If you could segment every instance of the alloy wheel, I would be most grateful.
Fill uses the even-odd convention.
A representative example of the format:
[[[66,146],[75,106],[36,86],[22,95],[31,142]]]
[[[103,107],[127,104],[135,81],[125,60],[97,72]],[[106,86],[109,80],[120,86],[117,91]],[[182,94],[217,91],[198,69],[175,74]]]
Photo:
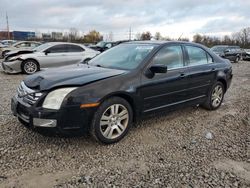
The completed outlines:
[[[216,108],[221,104],[223,97],[223,92],[224,92],[222,87],[221,85],[217,85],[214,89],[212,93],[212,97],[211,98],[212,102],[212,106],[215,108]]]
[[[31,61],[27,61],[24,65],[24,69],[26,73],[31,74],[35,73],[37,70],[37,64],[35,62]]]
[[[102,115],[101,119],[100,120],[100,129],[103,136],[108,139],[114,139],[122,135],[126,129],[128,125],[129,121],[129,113],[126,107],[120,104],[113,104],[106,109]]]

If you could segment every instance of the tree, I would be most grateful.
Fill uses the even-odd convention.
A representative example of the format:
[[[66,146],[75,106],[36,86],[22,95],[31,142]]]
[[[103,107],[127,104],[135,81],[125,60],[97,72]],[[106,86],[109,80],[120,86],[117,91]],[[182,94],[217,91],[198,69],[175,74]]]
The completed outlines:
[[[193,37],[193,42],[198,43],[202,43],[202,39],[203,37],[199,34],[195,34]]]
[[[83,40],[84,40],[85,43],[96,43],[103,40],[103,36],[97,31],[95,30],[90,31],[88,34],[85,35]]]
[[[156,41],[157,40],[162,40],[162,37],[160,32],[156,32],[154,37]]]
[[[141,40],[151,40],[152,36],[150,32],[148,30],[147,32],[143,32],[141,35]]]
[[[235,42],[241,45],[241,46],[245,48],[250,47],[250,27],[246,28],[244,28],[240,31],[233,34],[233,38],[237,41]]]

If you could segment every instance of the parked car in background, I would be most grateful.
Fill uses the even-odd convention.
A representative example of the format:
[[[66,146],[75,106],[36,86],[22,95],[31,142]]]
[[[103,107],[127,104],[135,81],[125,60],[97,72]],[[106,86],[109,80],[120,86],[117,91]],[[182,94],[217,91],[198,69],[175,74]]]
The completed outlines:
[[[110,42],[102,41],[98,43],[95,45],[90,45],[89,47],[95,50],[102,52],[106,51],[106,50],[118,45],[125,42],[127,42],[130,40],[122,40],[120,41]]]
[[[211,50],[216,54],[222,57],[222,58],[229,59],[229,60],[234,62],[236,63],[238,62],[243,58],[244,52],[239,46],[235,46],[221,45],[217,45],[211,48]]]
[[[22,72],[26,74],[32,74],[42,69],[47,68],[56,67],[74,64],[82,62],[85,60],[88,60],[94,57],[100,53],[96,51],[79,44],[69,43],[56,42],[47,43],[43,44],[32,50],[27,50],[19,51],[16,53],[11,53],[5,57],[2,63],[3,70],[8,73],[17,73]]]
[[[1,48],[0,51],[0,57],[4,58],[7,53],[11,51],[23,49],[21,50],[29,50],[34,48],[42,44],[40,42],[30,41],[19,41],[21,42],[17,42],[7,47]]]
[[[249,61],[250,59],[250,49],[244,49],[245,54],[244,52],[245,55],[243,55],[243,60],[245,60]]]
[[[224,59],[214,54],[207,48],[201,45],[186,42],[146,41],[140,42],[132,42],[119,45],[105,52],[90,60],[88,64],[81,64],[69,66],[66,68],[52,69],[29,76],[24,80],[18,88],[17,93],[12,99],[12,111],[14,115],[18,117],[19,121],[29,127],[38,130],[54,131],[58,133],[67,133],[89,131],[95,139],[103,143],[108,144],[116,142],[122,139],[128,132],[133,122],[138,118],[148,114],[165,110],[171,110],[187,106],[200,104],[209,110],[214,110],[220,107],[225,93],[230,85],[232,77],[232,66],[229,60]]]
[[[7,47],[15,43],[17,41],[13,40],[1,40],[0,43],[0,48]]]
[[[100,52],[102,52],[113,47],[113,42],[108,42],[102,41],[100,42],[95,45],[91,45],[89,46],[90,48]]]

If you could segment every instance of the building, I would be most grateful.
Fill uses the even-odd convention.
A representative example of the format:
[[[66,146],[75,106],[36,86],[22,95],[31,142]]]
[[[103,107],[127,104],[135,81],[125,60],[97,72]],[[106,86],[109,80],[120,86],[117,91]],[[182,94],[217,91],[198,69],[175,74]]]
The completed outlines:
[[[59,32],[52,32],[52,39],[57,40],[63,40],[63,33]]]
[[[50,41],[52,37],[51,34],[47,33],[42,33],[42,39],[45,41]]]
[[[35,32],[23,31],[13,31],[13,39],[16,40],[26,40],[30,39],[35,38]]]
[[[9,37],[11,38],[8,38],[8,32],[6,31],[0,31],[0,40],[4,40],[13,39],[13,33],[11,32],[9,32]]]

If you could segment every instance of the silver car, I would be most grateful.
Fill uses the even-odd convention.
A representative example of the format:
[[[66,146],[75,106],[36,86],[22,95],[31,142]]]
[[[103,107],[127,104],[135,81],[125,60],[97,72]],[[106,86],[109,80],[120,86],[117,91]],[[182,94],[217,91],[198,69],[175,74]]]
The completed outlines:
[[[22,72],[26,74],[32,74],[40,70],[53,67],[57,67],[80,63],[87,60],[91,59],[100,53],[100,52],[90,49],[83,45],[71,43],[52,42],[43,44],[29,52],[29,51],[22,51],[15,53],[6,56],[2,64],[3,70],[8,73],[17,73]]]
[[[0,48],[0,57],[4,58],[7,53],[11,51],[18,50],[29,50],[39,46],[40,45],[42,44],[40,42],[32,41],[19,41],[21,42],[17,42],[11,45],[6,47]]]

